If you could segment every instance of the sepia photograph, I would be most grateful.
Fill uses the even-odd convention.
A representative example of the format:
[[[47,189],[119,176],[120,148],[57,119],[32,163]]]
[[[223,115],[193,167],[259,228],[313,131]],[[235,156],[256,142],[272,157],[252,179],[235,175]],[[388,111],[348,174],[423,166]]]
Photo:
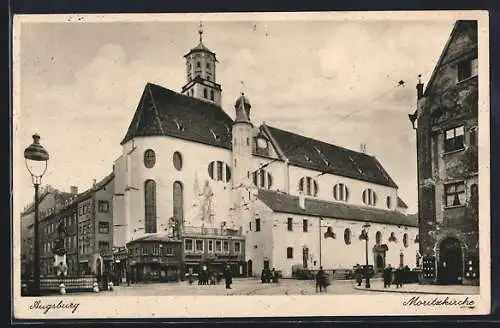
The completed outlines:
[[[87,15],[14,15],[13,40],[13,279],[14,317],[21,319],[94,318],[229,317],[381,315],[487,314],[490,309],[489,78],[488,13],[479,11],[435,12],[364,12]]]

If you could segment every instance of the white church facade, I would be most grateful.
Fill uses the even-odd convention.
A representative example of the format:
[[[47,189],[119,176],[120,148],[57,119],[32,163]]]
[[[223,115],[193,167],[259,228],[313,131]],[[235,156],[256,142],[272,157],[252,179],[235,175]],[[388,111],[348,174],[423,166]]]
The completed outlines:
[[[200,30],[200,43],[186,55],[187,82],[180,93],[149,83],[145,87],[136,111],[121,144],[123,152],[114,164],[115,182],[115,196],[113,202],[113,238],[115,247],[122,247],[131,241],[148,235],[169,234],[175,226],[181,231],[209,228],[222,234],[227,228],[238,232],[245,238],[244,267],[239,270],[251,275],[259,275],[264,266],[280,270],[286,278],[291,276],[293,267],[335,269],[350,269],[357,263],[365,264],[366,243],[358,237],[368,223],[368,261],[378,269],[386,265],[398,266],[401,262],[413,268],[418,248],[418,232],[416,215],[406,215],[406,206],[398,195],[398,187],[375,157],[316,140],[264,124],[256,126],[251,117],[252,106],[243,93],[235,102],[233,120],[221,106],[222,88],[216,81],[216,55],[203,44]]]

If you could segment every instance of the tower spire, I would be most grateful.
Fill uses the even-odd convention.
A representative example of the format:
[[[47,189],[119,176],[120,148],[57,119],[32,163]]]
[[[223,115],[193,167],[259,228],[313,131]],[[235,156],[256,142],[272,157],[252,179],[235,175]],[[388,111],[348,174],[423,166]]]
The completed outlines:
[[[200,21],[198,33],[199,33],[199,35],[200,45],[202,42],[202,36],[204,31],[203,30],[203,25],[201,21]]]

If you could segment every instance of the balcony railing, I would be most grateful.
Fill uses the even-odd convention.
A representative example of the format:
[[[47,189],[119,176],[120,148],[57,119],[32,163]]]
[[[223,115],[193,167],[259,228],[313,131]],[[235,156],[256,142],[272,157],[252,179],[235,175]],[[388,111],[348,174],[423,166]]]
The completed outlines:
[[[187,226],[185,227],[184,228],[184,234],[189,235],[205,235],[226,236],[242,236],[242,231],[240,230],[231,229],[223,228],[222,229],[216,228],[194,227],[195,226]]]

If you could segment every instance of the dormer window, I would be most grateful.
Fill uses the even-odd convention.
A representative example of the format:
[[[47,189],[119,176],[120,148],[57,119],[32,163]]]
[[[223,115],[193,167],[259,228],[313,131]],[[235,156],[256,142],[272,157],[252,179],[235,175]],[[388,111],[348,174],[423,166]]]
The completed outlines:
[[[320,155],[322,155],[321,150],[315,146],[312,148]]]
[[[460,82],[467,79],[478,75],[478,65],[477,58],[473,58],[475,59],[470,59],[462,61],[463,62],[458,63],[457,68],[457,82]]]
[[[308,155],[304,155],[304,157],[307,162],[311,162],[311,160],[309,156]]]
[[[181,121],[177,120],[174,120],[174,121],[176,124],[177,129],[180,131],[184,131],[184,128]]]
[[[210,129],[210,131],[214,139],[218,141],[221,139],[218,137],[213,129]]]

